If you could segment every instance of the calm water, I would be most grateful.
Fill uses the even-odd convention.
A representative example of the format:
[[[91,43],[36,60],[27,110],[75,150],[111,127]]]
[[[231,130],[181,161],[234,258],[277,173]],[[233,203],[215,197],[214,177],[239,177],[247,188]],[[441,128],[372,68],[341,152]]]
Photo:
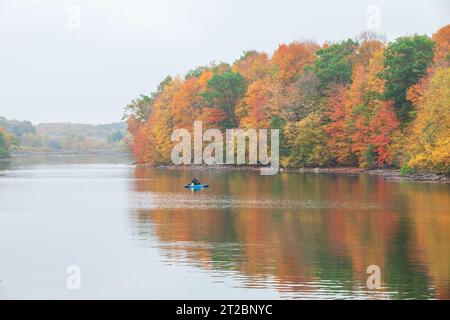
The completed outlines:
[[[128,159],[70,159],[0,161],[0,298],[148,298],[152,299],[219,298],[255,299],[262,298],[427,298],[450,299],[450,185],[385,181],[377,176],[285,173],[274,176],[261,176],[256,172],[234,172],[149,169],[128,165]],[[378,265],[381,269],[382,289],[369,291],[366,286],[368,265]],[[79,265],[81,272],[81,290],[67,290],[68,265]],[[194,175],[211,185],[209,189],[194,192],[181,188]]]

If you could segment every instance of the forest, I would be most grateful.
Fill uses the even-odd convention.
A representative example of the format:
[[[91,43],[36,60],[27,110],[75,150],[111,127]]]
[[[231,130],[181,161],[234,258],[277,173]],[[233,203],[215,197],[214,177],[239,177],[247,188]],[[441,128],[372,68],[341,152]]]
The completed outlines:
[[[172,144],[169,137],[175,128],[191,129],[194,120],[203,120],[204,127],[225,128],[276,128],[280,130],[280,163],[285,168],[355,166],[366,168],[400,168],[403,173],[418,171],[446,174],[450,172],[450,24],[438,30],[430,38],[426,35],[406,35],[388,43],[381,36],[366,32],[355,38],[333,43],[296,42],[280,45],[271,56],[263,52],[247,51],[233,63],[213,63],[190,70],[184,76],[166,77],[151,95],[142,95],[126,106],[124,118],[128,121],[128,129],[132,137],[129,143],[138,163],[157,164],[169,163]]]
[[[0,158],[8,158],[12,154],[23,153],[27,154],[40,153],[59,153],[63,152],[80,153],[122,151],[125,149],[124,140],[127,125],[123,122],[96,125],[90,124],[66,123],[43,123],[34,125],[29,121],[9,120],[4,117],[0,116]]]

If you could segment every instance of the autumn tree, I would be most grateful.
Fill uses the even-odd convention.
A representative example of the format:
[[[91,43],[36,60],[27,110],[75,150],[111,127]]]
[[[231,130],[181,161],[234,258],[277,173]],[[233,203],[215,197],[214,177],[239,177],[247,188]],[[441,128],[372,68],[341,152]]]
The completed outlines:
[[[126,106],[123,117],[128,123],[128,131],[131,136],[131,140],[127,140],[127,143],[133,152],[138,163],[150,162],[152,149],[155,145],[154,138],[149,127],[149,120],[152,115],[153,108],[155,101],[162,93],[167,85],[173,81],[172,77],[168,76],[158,84],[156,91],[152,92],[150,96],[142,95],[138,98],[133,100],[130,104]]]
[[[270,76],[269,78],[270,63],[267,54],[253,51],[246,51],[232,66],[233,71],[242,75],[248,84],[245,94],[236,107],[235,114],[240,127],[247,128],[252,128],[267,127],[271,114],[270,87]]]
[[[277,77],[283,84],[287,84],[295,80],[304,73],[305,67],[313,65],[316,60],[316,52],[320,47],[314,43],[306,43],[294,42],[288,45],[284,44],[280,45],[273,55],[272,59],[272,63],[276,68]]]
[[[393,141],[394,134],[398,128],[399,124],[391,101],[383,101],[374,111],[369,123],[369,129],[370,141],[369,148],[364,155],[365,157],[364,161],[370,164],[371,160],[379,167],[383,167],[391,165],[394,159],[390,147]]]
[[[239,122],[241,127],[246,128],[267,128],[269,123],[268,122],[270,118],[270,102],[268,93],[263,81],[257,80],[250,84],[244,97],[240,102],[236,110],[236,114],[240,120]]]
[[[315,111],[324,112],[324,107],[323,100],[319,90],[320,83],[315,73],[308,71],[302,73],[294,83],[285,88],[283,99],[281,105],[281,116],[287,121],[298,121],[304,118],[309,114]]]
[[[342,85],[334,85],[327,90],[327,104],[330,109],[328,116],[330,120],[328,124],[324,128],[329,137],[327,141],[327,145],[336,162],[341,165],[352,165],[357,164],[352,150],[351,132],[349,131],[348,120],[348,114],[346,111],[345,98],[346,100],[346,87]]]
[[[415,105],[417,116],[412,124],[407,147],[409,151],[410,159],[408,163],[411,167],[421,170],[427,170],[439,173],[450,174],[450,103],[450,67],[438,69],[434,74],[430,80],[427,89],[423,91],[423,95],[418,99]]]
[[[332,164],[333,157],[330,150],[327,146],[327,142],[329,138],[323,128],[324,121],[322,116],[318,113],[313,112],[299,122],[292,122],[286,125],[285,133],[287,144],[289,151],[287,157],[283,157],[282,164],[287,167],[302,167],[323,166],[327,166]]]
[[[382,132],[384,124],[374,121],[378,114],[379,106],[383,104],[381,99],[384,88],[384,81],[380,79],[379,74],[383,69],[383,56],[384,44],[377,39],[372,38],[365,36],[352,57],[353,63],[352,79],[351,83],[348,87],[345,99],[346,127],[346,131],[351,137],[351,148],[357,159],[358,165],[362,167],[368,167],[385,165],[383,162],[377,163],[377,147],[372,144],[373,134],[379,134],[378,131]],[[379,124],[380,128],[375,127]]]
[[[141,164],[144,163],[153,163],[151,160],[151,154],[152,148],[155,144],[152,133],[151,133],[148,122],[143,123],[141,122],[135,121],[134,117],[130,116],[128,120],[128,132],[132,135],[132,140],[128,142],[128,145],[134,155],[136,162]]]
[[[198,77],[191,77],[180,84],[179,88],[174,93],[170,104],[172,107],[170,111],[173,117],[174,126],[177,128],[183,128],[190,129],[195,119],[200,118],[202,103],[199,93],[206,88],[200,83]]]
[[[435,33],[433,34],[432,39],[435,43],[434,48],[434,65],[438,67],[450,67],[450,24],[440,29]]]
[[[149,161],[153,163],[165,163],[170,161],[172,145],[170,137],[175,127],[174,116],[173,112],[174,106],[174,97],[179,91],[182,85],[182,81],[180,78],[176,78],[167,84],[166,84],[160,94],[154,100],[152,114],[148,121],[149,128],[154,145],[152,147]]]
[[[270,70],[270,63],[268,55],[265,53],[252,50],[253,51],[247,51],[237,60],[235,62],[232,67],[233,72],[239,73],[245,78],[247,82],[252,82],[257,80],[261,81],[265,81],[269,74]]]
[[[317,58],[316,53],[319,48],[317,44],[310,42],[294,42],[287,45],[282,43],[275,52],[271,61],[270,78],[270,82],[266,85],[271,106],[271,114],[282,118],[286,121],[298,121],[313,111],[314,107],[318,101],[317,88],[319,82],[315,74],[310,71],[314,64]]]

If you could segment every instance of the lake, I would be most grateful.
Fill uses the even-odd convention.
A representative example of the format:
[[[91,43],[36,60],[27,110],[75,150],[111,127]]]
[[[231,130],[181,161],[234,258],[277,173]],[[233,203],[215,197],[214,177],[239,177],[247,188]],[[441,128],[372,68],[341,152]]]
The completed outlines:
[[[388,181],[379,176],[361,174],[283,173],[273,176],[262,176],[253,171],[183,170],[145,168],[132,165],[130,158],[116,157],[80,157],[28,159],[24,158],[0,162],[0,299],[89,299],[98,298],[177,299],[450,299],[450,184]],[[377,265],[381,272],[381,289],[368,289],[366,283],[368,276],[367,267]],[[207,189],[195,191],[182,188],[194,176],[211,186]],[[68,284],[74,265],[77,269],[78,287],[74,288]]]

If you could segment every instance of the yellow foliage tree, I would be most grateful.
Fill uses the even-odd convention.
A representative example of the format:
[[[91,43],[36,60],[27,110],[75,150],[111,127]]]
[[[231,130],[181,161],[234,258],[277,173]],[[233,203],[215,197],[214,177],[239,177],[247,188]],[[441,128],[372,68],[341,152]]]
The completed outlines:
[[[409,149],[410,158],[408,165],[416,169],[448,174],[450,173],[450,104],[450,68],[442,68],[436,70],[430,79],[427,87],[421,96],[417,98],[415,105],[417,116],[411,127]]]

